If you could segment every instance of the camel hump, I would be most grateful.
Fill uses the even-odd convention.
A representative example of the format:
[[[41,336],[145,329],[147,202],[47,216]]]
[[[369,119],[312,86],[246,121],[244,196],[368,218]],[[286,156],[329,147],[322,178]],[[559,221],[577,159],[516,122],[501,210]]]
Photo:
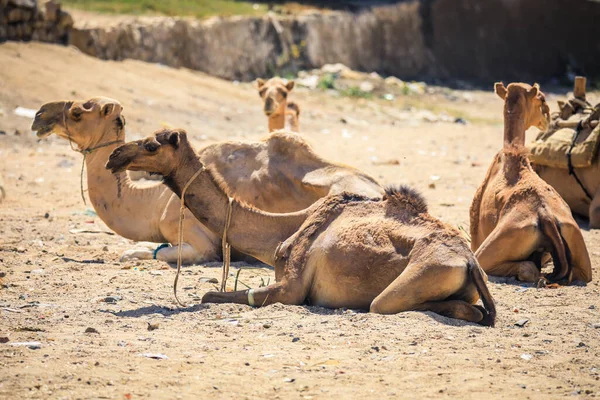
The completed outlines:
[[[416,213],[427,213],[428,209],[426,201],[422,195],[416,190],[406,185],[402,185],[398,186],[389,186],[385,188],[385,192],[384,199],[399,207],[412,209]]]
[[[288,101],[287,104],[287,109],[294,111],[298,117],[300,114],[300,109],[299,105],[295,102],[292,101]]]

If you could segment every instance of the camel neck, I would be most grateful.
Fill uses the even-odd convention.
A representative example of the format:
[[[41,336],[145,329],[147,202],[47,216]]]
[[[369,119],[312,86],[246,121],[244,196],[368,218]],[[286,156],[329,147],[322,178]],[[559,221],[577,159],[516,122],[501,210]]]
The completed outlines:
[[[292,213],[278,214],[264,212],[234,200],[233,204],[231,221],[228,231],[227,240],[231,246],[270,265],[274,265],[274,254],[278,245],[294,233],[309,215],[309,209]],[[222,237],[229,201],[228,196],[208,169],[198,175],[190,184],[185,194],[185,204],[196,218],[213,232],[216,236]],[[182,155],[181,161],[173,173],[165,178],[165,182],[176,194],[181,195],[181,190],[197,171],[203,167],[198,157],[187,144],[182,143],[181,147]]]
[[[89,199],[98,215],[106,225],[118,234],[133,240],[142,241],[163,242],[164,240],[158,226],[160,214],[172,195],[164,185],[159,184],[143,187],[132,182],[126,172],[113,174],[104,167],[111,153],[120,144],[112,144],[97,149],[86,155],[87,183]]]
[[[280,130],[285,128],[285,124],[286,122],[285,117],[285,113],[287,106],[287,102],[283,101],[280,105],[276,113],[271,115],[268,120],[268,128],[270,133],[276,130]]]
[[[506,109],[504,112],[504,147],[511,146],[509,145],[524,146],[525,144],[525,131],[526,131],[523,113],[515,113],[517,112],[509,113]]]

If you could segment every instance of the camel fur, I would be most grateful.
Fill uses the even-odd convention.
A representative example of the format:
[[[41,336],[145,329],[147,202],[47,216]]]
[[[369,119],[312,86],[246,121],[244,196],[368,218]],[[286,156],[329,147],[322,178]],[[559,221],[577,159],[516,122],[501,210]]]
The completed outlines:
[[[285,212],[303,209],[325,195],[346,191],[369,196],[383,196],[383,190],[373,178],[353,168],[332,163],[319,157],[299,135],[288,132],[276,132],[263,141],[254,143],[226,142],[208,146],[201,151],[202,160],[221,177],[236,196],[259,208],[269,211]],[[119,144],[114,143],[97,149],[86,155],[88,195],[100,218],[119,235],[138,241],[172,243],[173,247],[162,248],[156,254],[157,259],[170,262],[177,259],[179,200],[168,188],[161,184],[145,185],[131,181],[127,174],[112,175],[104,167],[110,154]],[[121,104],[116,100],[105,98],[95,98],[85,101],[62,101],[44,104],[36,115],[32,128],[42,138],[54,133],[68,141],[81,150],[91,149],[113,141],[125,139],[124,122]],[[197,263],[220,259],[220,240],[186,210],[184,228],[183,263]],[[135,248],[125,252],[123,259],[135,258],[146,259],[153,258],[155,245],[138,244]]]
[[[540,279],[542,267],[551,257],[554,263],[554,271],[545,277],[548,281],[569,283],[573,280],[588,282],[592,279],[590,259],[580,230],[568,206],[556,191],[546,183],[533,171],[524,146],[526,129],[532,126],[545,129],[549,115],[544,95],[538,87],[522,83],[512,83],[506,87],[501,83],[495,83],[495,90],[498,96],[505,101],[504,110],[504,147],[495,157],[482,184],[477,190],[470,211],[471,247],[477,257],[482,268],[490,275],[513,277],[523,281],[535,282]]]
[[[278,77],[274,77],[266,81],[259,78],[257,82],[259,94],[263,101],[263,110],[268,119],[268,128],[270,133],[276,130],[286,129],[295,132],[299,132],[299,121],[300,109],[297,103],[288,100],[287,97],[294,87],[294,81],[285,81]]]
[[[278,302],[297,305],[305,303],[331,308],[348,307],[386,314],[412,310],[432,311],[442,315],[493,326],[495,315],[494,302],[485,284],[486,276],[458,231],[429,215],[424,199],[411,188],[388,188],[383,199],[345,193],[325,197],[304,210],[281,214],[263,212],[237,199],[233,200],[231,224],[226,237],[232,246],[275,267],[276,283],[263,288],[231,292],[208,292],[203,298],[203,303],[236,303],[260,306]],[[216,235],[222,235],[229,202],[227,188],[193,150],[184,130],[163,130],[148,138],[120,146],[111,155],[106,167],[116,173],[129,169],[163,174],[167,185],[180,196],[183,187],[188,187],[184,197],[185,205]],[[473,306],[481,296],[484,307]]]

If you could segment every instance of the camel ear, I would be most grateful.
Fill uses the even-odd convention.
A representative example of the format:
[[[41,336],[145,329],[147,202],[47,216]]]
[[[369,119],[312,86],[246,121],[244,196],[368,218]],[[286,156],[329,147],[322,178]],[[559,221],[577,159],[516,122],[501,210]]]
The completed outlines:
[[[177,148],[179,147],[180,135],[181,134],[185,132],[181,131],[179,131],[175,130],[170,132],[167,135],[167,142],[174,147]]]
[[[285,85],[288,91],[290,91],[294,88],[295,84],[295,82],[294,81],[290,81]]]
[[[110,104],[107,104],[102,107],[101,114],[103,117],[107,117],[107,116],[111,115],[115,108],[114,104],[108,103]]]
[[[538,95],[539,91],[539,86],[536,82],[532,88],[527,91],[528,95],[530,98],[534,98]]]
[[[261,86],[264,86],[265,82],[266,83],[264,79],[258,78],[256,81],[259,89],[263,87]]]
[[[501,82],[496,82],[494,86],[495,92],[502,100],[505,100],[507,92],[507,90],[503,83]]]

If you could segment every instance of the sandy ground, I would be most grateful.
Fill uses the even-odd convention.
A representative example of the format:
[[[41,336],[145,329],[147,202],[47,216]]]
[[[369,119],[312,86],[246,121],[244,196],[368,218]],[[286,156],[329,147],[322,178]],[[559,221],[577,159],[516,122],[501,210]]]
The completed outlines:
[[[491,329],[422,312],[383,316],[360,312],[278,304],[259,309],[235,305],[198,305],[201,295],[215,286],[207,280],[220,277],[219,263],[186,267],[182,276],[180,297],[192,307],[176,308],[171,290],[175,270],[163,262],[153,261],[119,263],[119,256],[132,242],[115,235],[81,201],[79,191],[80,155],[70,150],[66,142],[54,137],[39,142],[29,130],[31,120],[12,113],[17,106],[36,109],[48,101],[105,95],[123,102],[129,138],[145,136],[163,124],[186,128],[199,146],[227,139],[257,140],[265,135],[266,125],[257,93],[251,84],[234,84],[193,72],[131,61],[105,62],[85,56],[72,49],[43,44],[0,44],[0,143],[0,167],[9,197],[0,205],[0,272],[5,275],[0,291],[0,398],[108,398],[112,399],[159,398],[386,398],[390,397],[523,398],[594,397],[600,395],[600,298],[599,293],[600,233],[583,227],[596,278],[590,285],[539,290],[517,282],[496,279],[489,285],[499,311],[497,328]],[[502,139],[502,104],[491,91],[452,92],[438,89],[435,94],[399,99],[393,102],[355,100],[297,89],[292,97],[302,105],[301,128],[318,153],[330,159],[361,167],[384,183],[409,183],[424,192],[433,215],[467,230],[470,201]],[[423,109],[463,116],[469,124],[429,123],[401,114],[410,105]],[[242,270],[240,280],[253,287],[274,278],[270,268]],[[12,345],[21,342],[39,342],[39,349]],[[548,96],[552,108],[565,92]],[[399,165],[380,165],[380,161],[399,160]],[[166,359],[147,358],[146,353],[165,355]],[[522,328],[514,324],[525,318],[529,322]],[[81,228],[95,233],[70,233]],[[245,264],[235,263],[234,273]]]

